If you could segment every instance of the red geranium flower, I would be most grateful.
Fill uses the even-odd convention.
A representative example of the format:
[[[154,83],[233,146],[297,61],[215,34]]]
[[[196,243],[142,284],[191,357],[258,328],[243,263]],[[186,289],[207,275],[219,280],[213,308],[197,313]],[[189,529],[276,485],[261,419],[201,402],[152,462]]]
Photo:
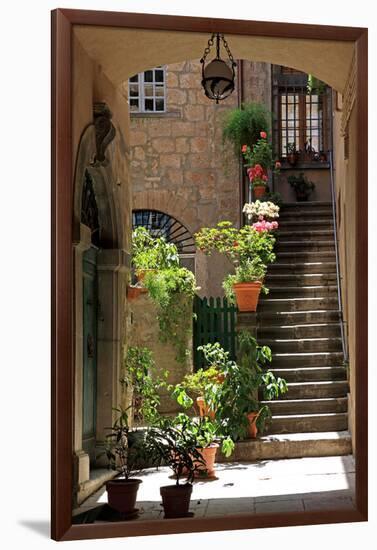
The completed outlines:
[[[247,151],[247,145],[243,145],[241,149],[241,152],[244,153]]]
[[[262,139],[266,139],[267,137],[267,133],[263,131],[260,132],[260,136]]]

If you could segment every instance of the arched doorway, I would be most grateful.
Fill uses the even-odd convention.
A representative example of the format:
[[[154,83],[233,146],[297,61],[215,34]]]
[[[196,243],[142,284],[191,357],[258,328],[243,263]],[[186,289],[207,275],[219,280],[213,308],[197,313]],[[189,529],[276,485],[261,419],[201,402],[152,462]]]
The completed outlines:
[[[82,268],[83,303],[82,307],[83,341],[83,373],[82,396],[82,448],[89,456],[91,465],[95,463],[96,432],[97,424],[97,343],[98,279],[97,263],[99,246],[99,229],[98,208],[93,186],[93,180],[86,169],[82,197],[81,222],[91,230],[91,240],[90,247],[83,253]]]

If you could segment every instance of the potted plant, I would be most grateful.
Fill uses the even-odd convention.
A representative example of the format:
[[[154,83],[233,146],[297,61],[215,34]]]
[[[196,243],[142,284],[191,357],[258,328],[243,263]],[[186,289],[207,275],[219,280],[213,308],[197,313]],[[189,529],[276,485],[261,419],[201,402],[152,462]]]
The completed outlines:
[[[266,193],[269,177],[269,170],[272,170],[277,173],[280,167],[280,161],[273,162],[272,157],[272,148],[269,142],[265,131],[261,131],[259,138],[254,145],[244,144],[241,149],[245,161],[245,165],[249,179],[251,188],[253,190],[254,198],[257,199],[262,198]]]
[[[169,373],[163,372],[161,376],[157,372],[151,350],[145,347],[129,346],[124,357],[124,367],[123,374],[120,381],[124,387],[132,391],[132,414],[133,418],[137,423],[152,424],[159,419],[158,408],[160,404],[160,399],[159,390],[166,386],[166,380]]]
[[[288,181],[291,186],[295,191],[297,201],[307,201],[315,187],[314,182],[308,180],[302,171],[298,176],[292,175],[288,177]]]
[[[173,243],[169,243],[162,237],[154,237],[144,226],[139,226],[132,232],[132,263],[137,275],[139,281],[143,281],[147,272],[179,266],[179,259],[177,247]]]
[[[236,108],[231,110],[226,113],[223,123],[223,140],[232,144],[234,148],[235,153],[238,157],[243,144],[248,144],[252,146],[256,143],[260,136],[260,132],[268,130],[270,125],[271,115],[262,103],[244,103],[240,108]]]
[[[243,210],[247,217],[250,222],[264,221],[270,221],[274,220],[279,217],[279,213],[280,209],[279,205],[271,201],[257,200],[251,203],[245,203]]]
[[[175,481],[174,485],[160,487],[160,491],[165,518],[189,517],[193,515],[189,511],[190,500],[192,492],[192,483],[194,479],[196,471],[200,465],[204,466],[203,458],[197,448],[197,443],[196,439],[190,430],[186,430],[186,422],[180,425],[175,423],[174,419],[162,418],[159,425],[160,426],[151,428],[147,432],[147,446],[149,455],[153,457],[153,461],[159,465],[166,465],[172,470]]]
[[[216,228],[203,228],[194,235],[197,246],[200,250],[209,255],[215,250],[226,255],[233,263],[235,267],[235,274],[227,277],[224,282],[224,290],[229,298],[234,302],[234,284],[255,283],[248,286],[239,286],[240,293],[251,292],[250,301],[253,308],[257,302],[267,265],[275,260],[274,248],[275,238],[264,223],[264,227],[245,226],[240,229],[233,228],[231,223],[225,221],[217,224]],[[247,307],[242,297],[241,308]],[[264,286],[263,288],[264,293],[268,291]],[[241,311],[250,311],[248,308]]]
[[[298,158],[298,154],[294,142],[291,142],[287,144],[287,159],[290,165],[292,166],[296,165]]]
[[[214,398],[216,409],[216,421],[222,428],[223,435],[227,435],[234,441],[248,437],[256,437],[257,430],[263,431],[265,423],[271,414],[269,407],[258,400],[260,392],[264,399],[272,399],[287,391],[287,386],[285,380],[281,378],[276,378],[266,365],[271,361],[271,350],[266,346],[259,346],[254,338],[246,331],[242,331],[238,337],[238,355],[237,362],[228,360],[225,381],[218,389]]]
[[[251,260],[247,260],[241,263],[235,270],[235,274],[231,274],[226,277],[223,283],[224,291],[229,303],[236,303],[239,310],[243,312],[252,312],[256,311],[260,293],[262,289],[267,293],[268,289],[262,285],[267,269],[265,265],[257,255]]]
[[[225,375],[224,369],[229,356],[229,352],[225,352],[221,347],[219,343],[215,343],[197,347],[197,349],[203,353],[209,367],[199,369],[194,373],[185,376],[181,382],[174,386],[172,395],[183,408],[188,409],[193,405],[195,400],[200,417],[208,417],[213,420],[215,416],[215,412],[211,406],[211,398],[214,391],[216,391],[216,385],[223,383]]]
[[[109,506],[119,512],[124,519],[135,514],[136,510],[135,505],[139,486],[143,480],[130,477],[141,470],[146,457],[145,450],[145,442],[143,432],[129,427],[127,409],[115,409],[121,414],[115,421],[112,427],[107,429],[111,431],[107,436],[106,453],[110,467],[119,471],[121,477],[108,481],[106,485]]]

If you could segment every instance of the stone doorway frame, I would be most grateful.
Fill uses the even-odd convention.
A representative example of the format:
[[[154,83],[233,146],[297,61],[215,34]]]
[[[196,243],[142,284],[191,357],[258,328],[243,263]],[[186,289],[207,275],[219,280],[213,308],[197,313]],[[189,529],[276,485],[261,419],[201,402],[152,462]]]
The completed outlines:
[[[367,372],[367,190],[368,162],[367,119],[368,79],[368,30],[360,28],[230,20],[60,9],[52,12],[52,225],[52,400],[52,537],[56,540],[65,540],[185,532],[244,529],[263,527],[363,521],[368,519]],[[354,43],[356,55],[356,83],[357,97],[356,106],[357,128],[355,134],[355,151],[357,163],[357,209],[356,220],[360,229],[354,252],[356,276],[356,356],[358,360],[356,392],[356,511],[341,510],[280,514],[276,513],[251,516],[205,519],[188,519],[94,525],[72,525],[71,511],[72,471],[71,463],[73,434],[73,319],[71,305],[73,301],[73,277],[72,244],[74,240],[71,223],[73,199],[71,143],[72,83],[72,55],[71,40],[74,25],[90,25],[166,31],[182,31],[211,33],[215,31],[228,34],[315,40],[348,41]]]

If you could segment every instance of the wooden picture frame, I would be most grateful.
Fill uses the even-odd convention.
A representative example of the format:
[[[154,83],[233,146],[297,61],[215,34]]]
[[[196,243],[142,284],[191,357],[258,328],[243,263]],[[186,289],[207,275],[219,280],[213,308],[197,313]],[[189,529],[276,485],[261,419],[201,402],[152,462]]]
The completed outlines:
[[[367,345],[367,195],[368,146],[367,92],[368,88],[367,29],[344,27],[169,16],[62,9],[52,11],[52,291],[52,522],[51,537],[56,540],[66,540],[241,529],[331,523],[366,521],[368,512],[368,456]],[[248,35],[279,38],[306,39],[352,42],[355,46],[356,57],[357,121],[357,157],[356,224],[358,231],[354,253],[356,276],[356,395],[356,511],[327,510],[311,512],[258,514],[212,518],[177,519],[150,522],[144,521],[106,524],[72,525],[72,474],[73,356],[73,317],[72,313],[73,287],[72,222],[73,196],[72,139],[72,33],[74,25],[80,25],[210,33],[214,30],[235,35]]]

